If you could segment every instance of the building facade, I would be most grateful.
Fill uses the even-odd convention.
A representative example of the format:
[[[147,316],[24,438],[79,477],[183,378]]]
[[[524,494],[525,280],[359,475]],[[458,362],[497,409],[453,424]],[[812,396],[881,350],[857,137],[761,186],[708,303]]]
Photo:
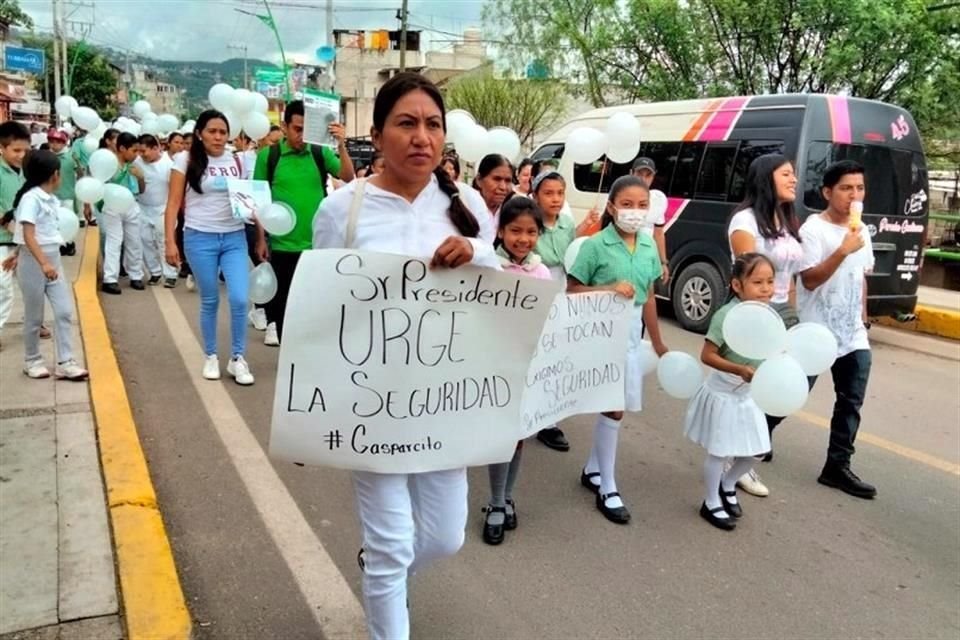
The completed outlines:
[[[162,81],[154,71],[142,65],[134,65],[131,69],[129,81],[129,93],[128,98],[130,103],[143,99],[149,102],[153,112],[159,114],[170,113],[176,115],[181,114],[184,108],[184,91],[175,85]]]

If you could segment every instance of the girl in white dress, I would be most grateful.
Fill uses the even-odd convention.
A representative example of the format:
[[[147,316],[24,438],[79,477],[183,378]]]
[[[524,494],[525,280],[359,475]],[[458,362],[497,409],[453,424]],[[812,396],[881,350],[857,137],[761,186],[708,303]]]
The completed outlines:
[[[735,297],[716,312],[711,321],[701,354],[702,362],[714,369],[690,403],[685,419],[685,433],[688,438],[704,447],[708,451],[704,466],[705,496],[699,514],[712,525],[725,530],[733,530],[742,511],[736,496],[737,479],[749,472],[757,461],[754,456],[765,454],[770,448],[769,434],[763,412],[750,396],[750,384],[759,362],[745,358],[732,350],[725,344],[722,328],[728,311],[744,300],[769,304],[774,290],[775,268],[769,257],[758,253],[744,253],[734,261],[731,284]],[[733,462],[725,473],[725,463]]]

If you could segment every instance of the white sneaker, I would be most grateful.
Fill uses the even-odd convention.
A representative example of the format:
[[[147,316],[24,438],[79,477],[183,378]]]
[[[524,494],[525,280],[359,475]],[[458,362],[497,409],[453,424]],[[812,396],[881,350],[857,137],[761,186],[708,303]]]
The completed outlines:
[[[752,495],[759,497],[766,497],[770,494],[768,487],[760,480],[759,476],[755,470],[752,470],[741,477],[737,482],[737,486]]]
[[[267,325],[264,341],[265,346],[271,346],[276,347],[280,346],[280,341],[278,337],[277,330],[275,322],[272,322]]]
[[[268,325],[265,310],[261,308],[254,307],[248,314],[248,318],[251,325],[258,331],[265,331]]]
[[[55,377],[58,379],[64,379],[72,381],[82,381],[87,379],[89,375],[88,371],[82,367],[74,360],[71,360],[58,364],[55,369]]]
[[[203,377],[208,380],[219,380],[221,376],[218,357],[216,354],[212,355],[206,356],[203,367],[202,374]]]
[[[254,384],[255,379],[250,370],[248,364],[242,356],[236,356],[229,361],[227,368],[227,372],[234,377],[236,383],[245,386]]]
[[[25,364],[23,371],[26,376],[32,379],[42,379],[50,377],[50,371],[41,360],[34,362]]]
[[[187,276],[185,285],[187,290],[188,291],[192,292],[196,290],[196,283],[193,275],[191,274]]]

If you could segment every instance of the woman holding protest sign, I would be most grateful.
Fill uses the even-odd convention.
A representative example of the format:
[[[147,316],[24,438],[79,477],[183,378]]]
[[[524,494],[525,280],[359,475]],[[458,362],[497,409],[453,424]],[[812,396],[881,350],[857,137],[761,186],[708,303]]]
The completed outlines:
[[[435,85],[417,73],[398,73],[379,90],[374,106],[372,140],[383,159],[383,170],[367,180],[355,180],[325,199],[314,221],[314,248],[349,248],[429,258],[433,267],[454,268],[469,264],[500,269],[490,238],[494,235],[484,201],[473,189],[460,189],[440,167],[445,138],[445,113],[443,100]],[[362,538],[359,560],[364,573],[362,584],[369,632],[372,639],[405,639],[409,637],[409,614],[407,606],[407,578],[433,560],[456,553],[463,544],[467,515],[467,479],[465,467],[447,470],[412,474],[353,473]]]
[[[781,154],[767,154],[758,157],[751,162],[747,173],[744,199],[735,211],[728,225],[728,234],[733,260],[745,254],[757,252],[766,256],[773,262],[776,272],[773,297],[770,304],[780,315],[788,329],[799,323],[796,307],[796,279],[803,256],[799,231],[800,223],[794,208],[797,179],[792,163]],[[761,497],[769,496],[769,490],[754,469],[739,479],[738,485],[748,493]],[[768,416],[767,423],[771,438],[774,428],[785,418]],[[767,461],[772,460],[772,451],[763,458]]]
[[[654,350],[661,356],[668,351],[661,338],[653,286],[662,273],[658,250],[651,237],[642,232],[649,209],[649,189],[640,178],[628,175],[617,179],[611,186],[600,232],[584,242],[568,275],[568,293],[596,291],[612,291],[635,302],[635,310],[629,337],[625,377],[626,411],[637,411],[641,409],[642,372],[641,345],[644,328],[648,332]],[[618,492],[614,474],[617,446],[623,411],[604,412],[598,419],[595,429],[592,450],[581,475],[581,483],[596,495],[596,506],[607,519],[618,524],[627,524],[631,517]]]

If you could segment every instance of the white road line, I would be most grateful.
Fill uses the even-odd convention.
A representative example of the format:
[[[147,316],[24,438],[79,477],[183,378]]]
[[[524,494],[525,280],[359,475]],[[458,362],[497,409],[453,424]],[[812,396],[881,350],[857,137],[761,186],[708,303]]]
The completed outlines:
[[[222,384],[204,380],[200,374],[204,352],[170,291],[152,288],[160,309],[193,384],[213,424],[267,529],[293,575],[325,638],[332,640],[361,638],[367,635],[364,615],[360,603],[273,468],[267,456]]]

